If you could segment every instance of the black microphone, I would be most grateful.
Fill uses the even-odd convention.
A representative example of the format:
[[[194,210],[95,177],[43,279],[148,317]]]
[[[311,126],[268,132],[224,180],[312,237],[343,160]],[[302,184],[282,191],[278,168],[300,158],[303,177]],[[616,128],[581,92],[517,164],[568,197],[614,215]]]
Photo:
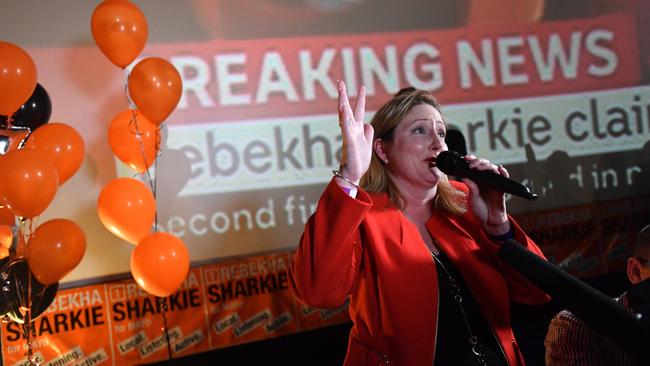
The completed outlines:
[[[437,156],[436,165],[440,170],[446,174],[462,178],[469,178],[477,184],[487,186],[491,188],[530,200],[534,200],[538,198],[537,194],[531,192],[529,188],[521,184],[503,176],[490,171],[480,171],[469,169],[469,163],[459,153],[452,151],[443,151]]]
[[[647,361],[649,357],[646,351],[647,346],[650,342],[650,328],[645,327],[642,323],[628,314],[626,310],[614,300],[553,264],[546,261],[528,250],[515,240],[506,240],[499,248],[497,254],[499,258],[517,271],[529,281],[551,296],[553,300],[567,309],[593,329],[616,340],[619,345],[635,357]]]

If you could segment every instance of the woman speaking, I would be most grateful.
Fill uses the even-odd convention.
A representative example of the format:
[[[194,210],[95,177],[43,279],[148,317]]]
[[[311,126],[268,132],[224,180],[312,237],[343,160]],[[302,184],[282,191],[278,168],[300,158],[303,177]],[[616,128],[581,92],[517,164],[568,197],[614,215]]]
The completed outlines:
[[[436,167],[436,156],[447,149],[445,138],[447,125],[434,98],[429,92],[410,88],[403,89],[377,111],[370,124],[364,124],[365,90],[362,86],[353,112],[344,82],[339,82],[338,115],[343,141],[343,156],[341,164],[320,198],[316,211],[307,222],[290,273],[292,290],[299,300],[311,306],[324,308],[341,306],[348,298],[350,316],[353,322],[344,365],[525,365],[511,328],[510,301],[539,305],[549,300],[546,295],[497,258],[496,253],[502,241],[513,238],[541,257],[541,251],[507,213],[503,192],[479,186],[467,178],[460,182],[452,181]],[[508,176],[506,168],[467,154],[468,168]]]

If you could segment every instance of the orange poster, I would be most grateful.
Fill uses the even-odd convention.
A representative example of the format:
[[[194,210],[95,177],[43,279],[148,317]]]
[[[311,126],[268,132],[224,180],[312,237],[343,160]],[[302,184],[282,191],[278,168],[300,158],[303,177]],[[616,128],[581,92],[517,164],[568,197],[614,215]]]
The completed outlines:
[[[113,360],[109,330],[110,319],[105,294],[105,285],[95,285],[76,289],[60,290],[50,306],[43,314],[34,321],[35,338],[32,344],[33,354],[42,365],[76,365],[91,366],[104,364],[113,365]],[[27,343],[21,331],[21,325],[12,321],[2,325],[2,342],[3,364],[9,366],[27,364]]]
[[[210,344],[212,348],[221,348],[236,344],[244,343],[299,331],[294,298],[289,289],[288,276],[289,256],[285,253],[280,254],[252,257],[237,261],[231,261],[202,267],[206,288],[206,303],[209,316]]]
[[[110,325],[113,336],[112,341],[116,365],[151,363],[167,359],[174,358],[208,350],[203,292],[199,269],[191,269],[184,283],[177,292],[164,299],[152,296],[141,289],[131,280],[107,284],[110,321]],[[166,318],[168,342],[166,336],[163,332],[164,318]]]
[[[238,259],[190,269],[187,278],[178,291],[165,299],[154,297],[143,291],[132,279],[59,291],[53,302],[41,317],[35,320],[36,338],[32,344],[33,355],[41,364],[87,366],[100,364],[113,365],[131,365],[152,363],[243,343],[266,339],[300,331],[349,321],[346,304],[336,309],[317,309],[298,303],[290,291],[288,273],[290,252]],[[2,329],[3,365],[22,365],[26,363],[27,342],[22,337],[20,325],[9,321]],[[162,331],[166,319],[167,335]]]

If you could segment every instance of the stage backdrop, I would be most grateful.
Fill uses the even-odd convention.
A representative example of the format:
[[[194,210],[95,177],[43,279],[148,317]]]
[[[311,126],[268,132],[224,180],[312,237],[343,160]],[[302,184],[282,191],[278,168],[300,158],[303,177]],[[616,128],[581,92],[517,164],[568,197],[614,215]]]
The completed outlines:
[[[135,1],[149,21],[149,40],[141,57],[162,56],[177,68],[185,86],[179,106],[165,123],[161,155],[151,173],[156,181],[158,229],[179,236],[188,247],[193,267],[182,289],[168,300],[171,350],[161,336],[161,304],[138,289],[129,276],[129,257],[134,246],[115,237],[102,226],[95,211],[99,190],[112,178],[125,175],[145,180],[113,157],[106,135],[111,118],[129,106],[124,96],[125,72],[111,64],[94,44],[90,30],[90,15],[99,2],[72,0],[64,2],[29,1],[1,3],[0,39],[23,46],[36,62],[38,81],[52,97],[52,120],[73,125],[85,139],[87,154],[81,170],[60,188],[55,200],[38,221],[64,217],[79,223],[89,238],[85,259],[63,281],[57,297],[37,323],[36,355],[49,364],[135,364],[189,354],[345,321],[345,307],[320,311],[297,304],[288,290],[287,269],[305,223],[342,155],[336,112],[336,80],[345,80],[352,95],[364,84],[368,90],[367,118],[396,91],[408,85],[433,91],[451,128],[462,131],[468,152],[505,165],[513,178],[530,186],[542,197],[534,203],[510,197],[509,207],[551,260],[577,276],[601,275],[622,269],[635,233],[650,220],[650,5],[641,0],[557,1],[423,1],[317,0],[181,1],[151,0]],[[17,324],[9,323],[2,328],[3,361],[8,365],[24,363],[23,341]]]

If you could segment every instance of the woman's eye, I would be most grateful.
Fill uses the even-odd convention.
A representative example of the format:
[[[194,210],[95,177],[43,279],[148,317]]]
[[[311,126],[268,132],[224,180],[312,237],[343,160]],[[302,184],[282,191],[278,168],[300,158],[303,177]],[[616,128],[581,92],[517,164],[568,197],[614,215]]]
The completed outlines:
[[[425,129],[422,127],[417,127],[413,129],[413,133],[419,134],[423,134],[425,133]]]
[[[446,136],[446,132],[444,131],[439,131],[438,134],[438,136],[444,139]]]

